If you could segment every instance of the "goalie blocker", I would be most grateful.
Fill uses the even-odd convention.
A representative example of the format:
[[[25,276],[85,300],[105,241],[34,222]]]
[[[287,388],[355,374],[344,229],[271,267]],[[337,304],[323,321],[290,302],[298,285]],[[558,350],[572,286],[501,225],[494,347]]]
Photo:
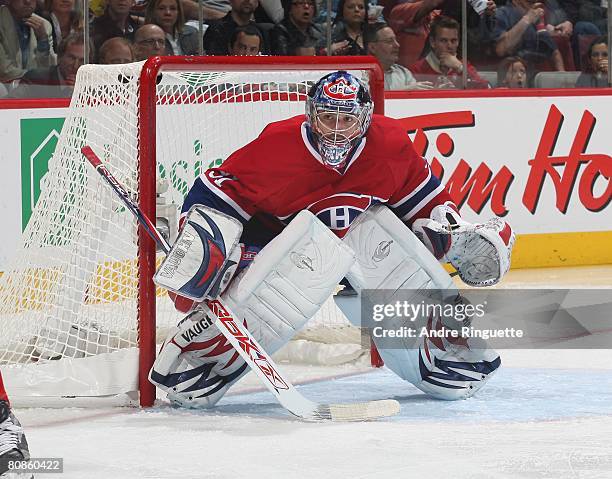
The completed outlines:
[[[242,224],[236,219],[211,208],[195,204],[188,212],[184,220],[179,236],[157,271],[153,279],[156,284],[178,295],[200,302],[207,298],[214,299],[223,291],[233,276],[239,263],[241,254],[238,244],[242,230]]]

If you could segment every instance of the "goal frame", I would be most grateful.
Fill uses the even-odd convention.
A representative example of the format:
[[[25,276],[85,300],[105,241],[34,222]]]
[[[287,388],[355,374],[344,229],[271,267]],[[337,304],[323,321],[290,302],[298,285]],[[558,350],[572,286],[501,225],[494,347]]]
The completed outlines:
[[[141,70],[138,115],[139,126],[138,165],[139,205],[144,214],[151,218],[155,218],[156,210],[156,177],[157,173],[156,152],[156,81],[160,72],[176,70],[205,71],[217,72],[228,71],[256,72],[281,70],[288,71],[314,71],[323,69],[336,70],[368,70],[370,91],[374,105],[374,113],[384,114],[384,78],[382,69],[374,57],[314,57],[214,56],[210,57],[156,56],[148,59]],[[138,231],[138,273],[139,277],[137,305],[137,312],[139,359],[139,379],[140,404],[143,408],[152,406],[156,396],[155,386],[148,381],[148,374],[153,364],[156,354],[156,303],[155,286],[152,279],[156,268],[156,245],[140,225]]]

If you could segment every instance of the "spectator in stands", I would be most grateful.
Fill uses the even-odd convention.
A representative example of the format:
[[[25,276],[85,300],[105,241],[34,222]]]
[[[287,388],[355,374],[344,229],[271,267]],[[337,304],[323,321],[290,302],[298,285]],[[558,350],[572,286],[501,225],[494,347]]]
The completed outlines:
[[[204,21],[209,22],[218,20],[224,17],[231,8],[228,0],[203,0],[201,3]],[[199,20],[199,16],[200,2],[196,0],[181,0],[182,6],[186,20]]]
[[[365,34],[367,26],[367,0],[340,0],[338,6],[331,36],[332,46],[331,44],[332,55],[367,55],[367,43],[365,40]]]
[[[140,25],[130,15],[130,10],[134,4],[134,0],[106,0],[106,7],[103,15],[94,19],[91,24],[92,36],[95,49],[98,50],[107,39],[115,37],[124,37],[131,41],[134,41],[134,34]]]
[[[182,6],[180,0],[149,0],[146,8],[145,17],[145,23],[153,23],[159,26],[164,30],[166,38],[166,49],[170,54],[177,55],[197,55],[199,46],[198,30],[190,25],[186,25]]]
[[[593,39],[607,32],[607,16],[605,10],[602,6],[601,0],[557,0],[567,16],[567,20],[573,24],[573,30],[571,39],[575,65],[579,68],[586,68],[586,65],[581,65],[581,61],[585,55],[586,50]]]
[[[586,54],[587,58],[583,63],[585,67],[576,82],[576,87],[597,88],[608,87],[608,72],[609,64],[607,36],[600,36],[591,43]]]
[[[313,19],[316,14],[316,7],[315,0],[283,0],[283,5],[285,13],[284,19],[271,30],[270,36],[272,53],[276,55],[294,55],[296,46],[305,42],[321,43],[324,39],[323,31],[318,25],[313,24]]]
[[[431,51],[423,58],[414,63],[409,69],[419,81],[431,81],[435,88],[463,88],[462,80],[463,66],[462,60],[458,57],[458,52],[460,33],[460,27],[458,22],[450,17],[440,16],[432,22],[429,40]],[[489,88],[488,82],[479,76],[475,68],[468,61],[467,66],[467,83],[464,88]]]
[[[497,73],[497,86],[503,88],[528,88],[527,63],[522,58],[514,56],[505,58],[500,64]]]
[[[367,11],[368,23],[372,23],[385,22],[385,16],[383,12],[387,4],[391,3],[391,0],[369,0]],[[327,0],[315,0],[317,8],[317,14],[314,20],[314,23],[319,24],[325,24],[327,20]],[[340,0],[331,0],[331,18],[332,24],[336,17],[336,13],[338,10],[338,5]]]
[[[57,59],[53,49],[52,28],[48,21],[33,13],[36,4],[34,0],[9,0],[8,5],[0,6],[0,82],[10,82],[22,76],[29,69],[48,67],[56,64]]]
[[[260,30],[253,24],[249,24],[245,26],[236,28],[233,33],[230,41],[229,50],[230,55],[239,56],[255,56],[260,54],[263,43],[263,38]]]
[[[520,56],[537,69],[552,69],[558,71],[564,71],[564,63],[557,46],[547,30],[544,21],[544,11],[542,3],[538,3],[533,0],[514,0],[497,10],[496,25],[494,36],[496,40],[495,51],[499,57],[514,55]]]
[[[417,82],[412,73],[407,68],[397,64],[399,53],[399,44],[393,31],[386,23],[381,22],[372,25],[368,30],[367,42],[369,53],[377,58],[384,72],[384,78],[385,90],[431,89],[434,85],[430,82]]]
[[[547,29],[551,35],[557,35],[565,37],[570,37],[573,31],[573,23],[569,21],[566,13],[557,1],[558,0],[546,0],[542,2],[545,12],[544,20]]]
[[[80,7],[81,3],[76,0],[45,0],[42,16],[49,21],[52,27],[53,40],[54,45],[58,46],[62,40],[72,33],[75,33],[83,30],[83,14]]]
[[[152,24],[146,24],[137,29],[134,38],[134,45],[133,47],[134,55],[137,61],[145,60],[152,56],[156,56],[167,55],[166,46],[166,41],[165,32],[158,25]]]
[[[82,32],[72,33],[62,40],[58,48],[58,65],[45,68],[39,68],[27,71],[20,80],[18,85],[11,94],[12,97],[25,98],[70,98],[72,94],[76,80],[77,71],[84,62],[84,37]]]
[[[255,24],[253,18],[253,14],[258,4],[258,0],[230,0],[231,6],[231,10],[222,19],[211,24],[206,31],[204,38],[204,50],[207,55],[227,55],[229,52],[229,47],[232,35],[236,28],[250,24]]]
[[[555,42],[558,48],[563,60],[565,70],[574,71],[575,69],[571,40],[574,30],[574,25],[569,21],[566,13],[556,0],[545,0],[544,4],[544,22],[551,37]]]
[[[106,0],[90,0],[88,1],[89,7],[89,13],[91,17],[98,17],[104,14]]]
[[[257,23],[267,23],[274,24],[280,22],[283,18],[283,8],[280,0],[260,0],[253,14],[254,21]],[[204,20],[210,23],[221,19],[229,13],[232,8],[229,0],[202,0],[202,7]],[[199,17],[199,2],[195,0],[181,0],[186,19],[198,21]]]
[[[396,34],[400,47],[398,62],[404,66],[409,66],[416,62],[421,56],[430,33],[431,22],[441,14],[440,9],[445,0],[421,0],[413,2],[402,2],[392,8],[389,18],[389,24]]]
[[[228,0],[203,0],[201,3],[197,0],[181,0],[181,2],[186,20],[193,20],[198,21],[200,14],[199,10],[201,4],[203,17],[205,22],[210,22],[218,20],[224,17],[231,7]]]
[[[392,8],[389,17],[389,24],[396,34],[400,47],[399,63],[404,66],[411,65],[429,52],[428,40],[432,23],[438,16],[443,15],[453,18],[457,21],[461,21],[461,2],[456,0],[419,0],[413,1],[400,2]],[[467,2],[471,5],[467,9],[468,37],[468,49],[472,61],[476,58],[482,62],[489,61],[493,50],[493,29],[495,22],[496,3],[492,0],[487,0],[485,4],[485,9],[480,16],[475,10],[473,6],[476,2]]]
[[[98,53],[98,60],[100,64],[122,64],[134,62],[135,59],[131,43],[123,37],[115,37],[110,39],[109,39],[102,44]]]

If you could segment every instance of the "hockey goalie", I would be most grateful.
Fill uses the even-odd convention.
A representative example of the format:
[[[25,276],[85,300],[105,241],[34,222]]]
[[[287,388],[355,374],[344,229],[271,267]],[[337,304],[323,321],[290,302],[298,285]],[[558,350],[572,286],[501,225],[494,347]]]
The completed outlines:
[[[365,290],[438,289],[453,290],[455,286],[439,261],[449,261],[468,286],[495,285],[509,269],[514,237],[511,227],[497,217],[479,225],[464,222],[443,185],[432,173],[427,162],[417,154],[398,121],[372,113],[373,105],[367,87],[349,72],[339,71],[323,76],[307,93],[306,114],[268,125],[255,140],[235,152],[218,168],[211,168],[196,180],[183,203],[180,236],[156,274],[156,282],[170,290],[176,307],[187,315],[166,339],[150,373],[150,381],[166,392],[173,403],[190,407],[212,407],[247,370],[247,366],[207,316],[201,300],[220,295],[270,355],[289,341],[309,320],[345,277],[358,294]],[[377,348],[388,369],[429,395],[442,399],[468,398],[480,389],[502,364],[497,353],[481,343],[476,349],[467,341],[444,341],[435,345],[416,344],[404,349]]]

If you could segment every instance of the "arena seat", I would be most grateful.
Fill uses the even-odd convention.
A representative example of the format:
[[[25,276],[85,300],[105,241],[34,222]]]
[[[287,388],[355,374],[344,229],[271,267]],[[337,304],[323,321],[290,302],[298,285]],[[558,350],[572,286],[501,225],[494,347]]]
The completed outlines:
[[[491,88],[495,88],[498,86],[497,83],[497,72],[493,71],[478,71],[478,74],[484,79],[489,82]]]
[[[534,88],[573,88],[581,72],[539,72],[534,79]]]

